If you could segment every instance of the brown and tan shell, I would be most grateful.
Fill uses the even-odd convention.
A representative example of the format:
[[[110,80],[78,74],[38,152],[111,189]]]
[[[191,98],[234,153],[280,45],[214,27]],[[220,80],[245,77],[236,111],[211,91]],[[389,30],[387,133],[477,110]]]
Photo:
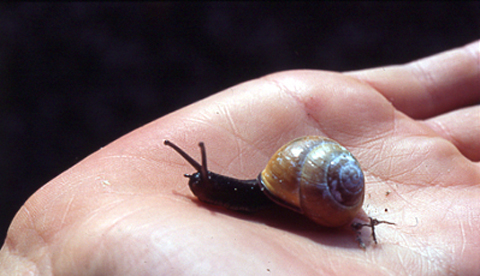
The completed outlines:
[[[316,136],[307,136],[293,140],[279,149],[272,157],[259,177],[263,185],[266,189],[265,193],[273,200],[282,205],[305,215],[317,223],[329,227],[335,227],[344,225],[352,221],[361,208],[364,200],[364,176],[359,163],[353,155],[344,147],[332,139]]]

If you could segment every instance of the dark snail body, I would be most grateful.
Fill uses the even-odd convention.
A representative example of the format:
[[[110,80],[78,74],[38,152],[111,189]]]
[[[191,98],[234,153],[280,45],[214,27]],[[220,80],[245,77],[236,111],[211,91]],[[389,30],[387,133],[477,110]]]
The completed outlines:
[[[176,145],[165,139],[164,144],[173,148],[187,160],[198,172],[184,175],[189,178],[189,187],[193,193],[200,201],[215,205],[219,205],[232,210],[250,212],[254,212],[273,205],[274,204],[263,192],[263,187],[255,180],[240,180],[211,172],[207,170],[206,151],[203,143],[199,143],[202,155],[202,163],[201,165],[192,158]]]
[[[225,208],[238,211],[253,212],[263,209],[270,206],[274,205],[274,202],[269,199],[262,191],[256,180],[240,180],[209,172],[208,173],[208,182],[202,182],[202,176],[198,172],[194,174],[186,177],[190,177],[189,185],[194,195],[200,200],[204,202],[225,207]]]

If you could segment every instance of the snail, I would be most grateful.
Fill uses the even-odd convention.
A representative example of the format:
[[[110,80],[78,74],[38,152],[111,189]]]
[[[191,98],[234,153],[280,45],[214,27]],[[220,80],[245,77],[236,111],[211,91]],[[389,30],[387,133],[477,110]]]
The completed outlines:
[[[305,136],[291,141],[283,146],[274,154],[258,177],[252,180],[241,180],[225,176],[208,171],[204,142],[199,143],[201,153],[202,163],[200,164],[185,152],[169,140],[165,140],[164,144],[172,148],[198,171],[193,174],[184,174],[189,180],[189,186],[194,195],[201,201],[211,204],[219,205],[232,210],[252,212],[268,207],[275,203],[302,214],[319,224],[328,227],[339,227],[350,223],[360,211],[363,205],[365,190],[364,174],[357,159],[344,147],[334,140],[318,136]],[[364,247],[359,231],[362,227],[371,227],[373,239],[377,243],[374,231],[374,226],[383,223],[391,223],[370,218],[370,224],[352,223],[352,227],[357,233],[357,239],[362,247]]]

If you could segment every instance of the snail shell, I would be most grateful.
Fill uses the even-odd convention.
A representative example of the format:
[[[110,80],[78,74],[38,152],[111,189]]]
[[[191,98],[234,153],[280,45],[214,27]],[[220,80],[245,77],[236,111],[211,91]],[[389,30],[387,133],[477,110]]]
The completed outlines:
[[[344,147],[333,140],[324,137],[314,136],[306,136],[292,141],[280,148],[272,157],[264,170],[260,173],[259,179],[266,190],[264,191],[268,197],[279,204],[305,215],[317,223],[325,226],[334,227],[341,226],[352,221],[362,206],[364,198],[364,175],[356,158]]]

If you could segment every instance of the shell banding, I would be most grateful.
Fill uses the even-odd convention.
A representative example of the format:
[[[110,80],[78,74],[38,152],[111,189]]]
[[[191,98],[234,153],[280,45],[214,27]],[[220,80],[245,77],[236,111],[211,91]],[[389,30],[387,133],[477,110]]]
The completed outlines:
[[[333,140],[324,137],[314,136],[307,136],[294,140],[280,148],[273,156],[259,177],[262,184],[265,188],[265,194],[278,203],[303,214],[319,224],[331,227],[341,226],[351,221],[362,207],[364,196],[364,175],[357,160],[348,150]]]

